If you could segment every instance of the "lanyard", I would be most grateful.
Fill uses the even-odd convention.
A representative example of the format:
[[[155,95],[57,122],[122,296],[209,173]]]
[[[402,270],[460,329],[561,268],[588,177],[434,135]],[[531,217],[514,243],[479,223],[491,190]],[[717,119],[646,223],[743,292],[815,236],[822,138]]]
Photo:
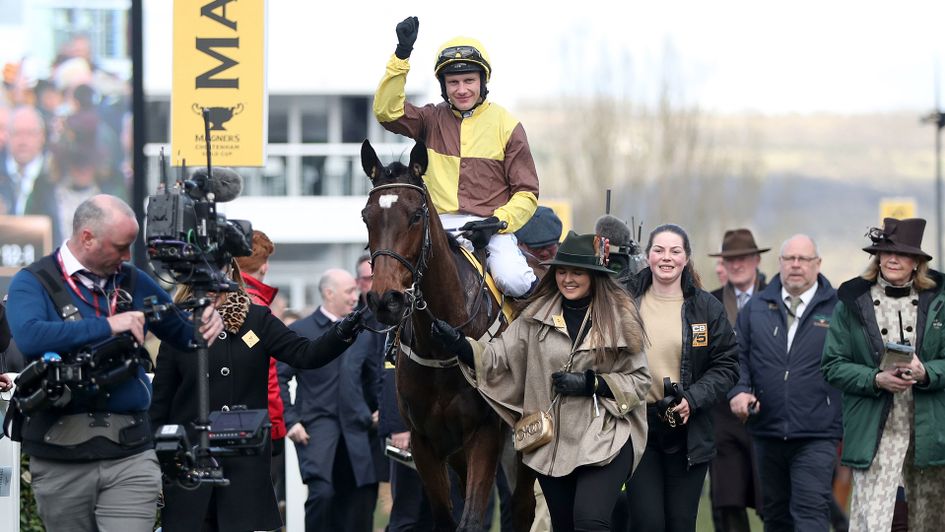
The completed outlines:
[[[60,253],[58,253],[57,258],[64,280],[74,293],[85,303],[95,309],[96,317],[101,317],[101,312],[98,301],[98,295],[95,289],[89,289],[93,296],[93,302],[91,303],[87,300],[78,288],[71,275],[67,275],[65,266]],[[108,307],[108,316],[114,315],[117,305],[118,289],[115,289]],[[96,285],[95,286],[105,295],[104,290]],[[108,301],[107,294],[106,301]]]

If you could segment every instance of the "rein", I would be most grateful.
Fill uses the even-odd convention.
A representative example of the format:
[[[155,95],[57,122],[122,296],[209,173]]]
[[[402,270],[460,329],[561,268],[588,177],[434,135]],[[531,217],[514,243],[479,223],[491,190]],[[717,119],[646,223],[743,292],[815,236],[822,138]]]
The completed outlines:
[[[411,287],[403,291],[409,303],[398,324],[382,330],[376,330],[366,327],[370,332],[385,333],[395,330],[395,341],[410,359],[425,367],[446,368],[459,364],[456,357],[444,360],[422,358],[407,346],[400,344],[400,333],[407,320],[417,311],[424,312],[431,322],[436,320],[423,297],[420,285],[427,270],[432,252],[432,241],[430,227],[430,212],[427,200],[427,187],[404,183],[389,183],[373,187],[368,194],[369,199],[376,191],[404,188],[421,193],[422,203],[423,235],[420,252],[416,264],[412,264],[407,258],[391,249],[383,248],[371,252],[372,265],[378,256],[388,256],[398,261],[411,273],[412,281]],[[455,328],[461,329],[473,321],[478,314],[483,298],[482,294],[485,282],[485,260],[481,260],[482,270],[474,308],[466,321]]]

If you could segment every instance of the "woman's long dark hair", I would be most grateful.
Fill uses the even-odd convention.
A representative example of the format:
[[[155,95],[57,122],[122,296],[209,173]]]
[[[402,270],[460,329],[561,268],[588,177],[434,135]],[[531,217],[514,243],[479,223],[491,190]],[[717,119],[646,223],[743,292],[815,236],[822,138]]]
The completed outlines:
[[[691,257],[692,254],[690,240],[687,233],[681,226],[671,223],[667,223],[654,228],[649,235],[646,251],[647,257],[651,249],[655,236],[664,232],[669,232],[675,234],[681,238],[683,242],[683,246],[687,259],[687,263],[685,269],[689,276],[693,285],[697,288],[702,288],[701,279],[695,269]],[[681,283],[685,276],[681,276]]]
[[[609,363],[617,358],[619,341],[622,334],[621,326],[622,320],[630,320],[638,324],[642,332],[642,322],[635,304],[627,293],[609,274],[593,270],[585,270],[590,277],[591,307],[590,321],[593,325],[589,334],[590,347],[597,364]],[[548,272],[538,284],[533,295],[528,300],[529,305],[535,301],[549,297],[563,297],[558,290],[556,278],[557,265],[552,265]],[[627,342],[631,342],[632,338],[625,338]]]

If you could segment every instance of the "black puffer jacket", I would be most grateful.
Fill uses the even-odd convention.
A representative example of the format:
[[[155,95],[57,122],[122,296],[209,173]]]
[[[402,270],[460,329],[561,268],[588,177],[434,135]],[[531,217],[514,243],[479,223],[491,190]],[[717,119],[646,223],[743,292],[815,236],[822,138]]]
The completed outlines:
[[[722,304],[709,293],[695,286],[687,269],[681,279],[684,299],[682,310],[682,346],[680,373],[682,393],[690,405],[691,415],[688,425],[687,446],[687,462],[689,466],[710,461],[715,455],[715,448],[711,409],[717,403],[725,400],[727,392],[733,387],[738,378],[738,363],[736,339]],[[646,268],[628,280],[626,286],[631,295],[638,303],[653,282],[650,268]]]

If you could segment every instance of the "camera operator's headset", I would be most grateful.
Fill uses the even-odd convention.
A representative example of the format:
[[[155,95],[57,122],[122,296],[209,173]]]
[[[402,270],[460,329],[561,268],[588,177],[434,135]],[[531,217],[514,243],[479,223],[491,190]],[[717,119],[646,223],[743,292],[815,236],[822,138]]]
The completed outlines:
[[[82,319],[81,313],[74,303],[65,286],[65,272],[59,269],[54,253],[44,257],[24,268],[35,276],[54,303],[61,318],[65,321],[77,321]],[[122,282],[114,288],[123,290],[133,297],[138,271],[134,266],[122,263],[121,268]],[[11,436],[10,425],[14,420],[15,413],[8,412],[3,423],[3,432],[7,437]],[[8,409],[17,408],[18,392],[22,391],[18,388]]]

